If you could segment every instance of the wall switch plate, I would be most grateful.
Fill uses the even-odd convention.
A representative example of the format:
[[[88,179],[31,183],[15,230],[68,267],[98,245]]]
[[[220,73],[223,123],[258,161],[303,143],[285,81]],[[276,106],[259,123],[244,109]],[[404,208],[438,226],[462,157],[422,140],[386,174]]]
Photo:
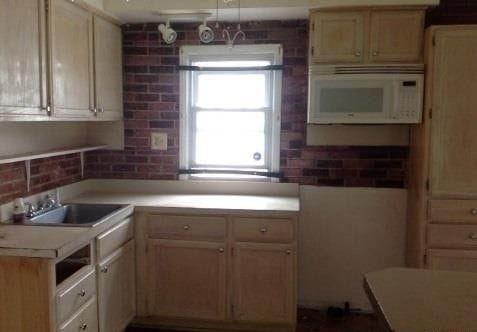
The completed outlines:
[[[159,150],[163,151],[167,150],[168,146],[167,141],[168,141],[168,137],[167,133],[162,133],[154,132],[152,133],[151,134],[151,149],[155,150]]]

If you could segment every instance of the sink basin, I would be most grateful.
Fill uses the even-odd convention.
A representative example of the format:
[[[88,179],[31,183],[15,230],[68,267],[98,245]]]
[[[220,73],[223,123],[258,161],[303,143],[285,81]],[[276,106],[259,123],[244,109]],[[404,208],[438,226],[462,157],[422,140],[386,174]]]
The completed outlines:
[[[24,225],[61,226],[92,227],[98,224],[112,214],[117,211],[125,207],[125,205],[113,205],[91,204],[67,204],[38,216],[32,218],[25,222]]]

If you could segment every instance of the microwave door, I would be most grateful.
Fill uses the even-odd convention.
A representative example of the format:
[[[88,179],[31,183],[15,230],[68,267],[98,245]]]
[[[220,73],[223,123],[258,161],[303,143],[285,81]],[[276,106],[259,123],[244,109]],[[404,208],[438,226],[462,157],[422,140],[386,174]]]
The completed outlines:
[[[331,79],[321,77],[314,82],[311,103],[312,111],[309,118],[316,123],[368,123],[377,122],[389,116],[392,113],[394,88],[393,82],[389,80],[364,78],[362,76],[359,78],[354,77],[348,78],[333,75]]]

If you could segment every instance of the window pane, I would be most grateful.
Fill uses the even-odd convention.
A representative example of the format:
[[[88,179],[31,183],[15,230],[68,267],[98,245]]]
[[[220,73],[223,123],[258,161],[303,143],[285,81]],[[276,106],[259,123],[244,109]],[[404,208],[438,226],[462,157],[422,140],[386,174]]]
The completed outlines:
[[[261,167],[265,165],[264,159],[265,147],[265,114],[262,112],[207,112],[197,112],[196,145],[195,164],[203,166],[238,166]],[[254,156],[258,157],[258,153],[261,158],[255,161]]]
[[[255,109],[268,107],[267,79],[268,75],[264,73],[231,73],[202,73],[198,74],[197,85],[196,107],[208,109]]]
[[[193,66],[206,67],[258,67],[271,65],[271,61],[199,61],[191,63]]]

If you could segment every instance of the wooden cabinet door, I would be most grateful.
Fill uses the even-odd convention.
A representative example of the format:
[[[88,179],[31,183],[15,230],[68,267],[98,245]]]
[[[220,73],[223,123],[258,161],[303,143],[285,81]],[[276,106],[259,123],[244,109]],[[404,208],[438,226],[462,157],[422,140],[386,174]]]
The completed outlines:
[[[409,11],[377,11],[371,13],[370,38],[369,58],[370,62],[418,62],[422,61],[423,40],[424,28],[424,11],[407,10]]]
[[[17,115],[31,115],[26,119],[31,120],[35,119],[32,115],[43,117],[47,116],[46,109],[47,104],[46,95],[46,70],[45,29],[45,15],[44,0],[1,0],[0,5],[0,60],[0,106],[0,118]]]
[[[477,273],[477,251],[453,250],[428,250],[427,259],[427,266],[429,269],[440,270],[456,271],[461,272],[473,272]]]
[[[237,321],[264,323],[293,323],[295,314],[294,293],[295,278],[294,274],[295,256],[294,249],[290,246],[266,244],[250,244],[242,243],[235,246],[233,250],[233,268],[232,272],[233,280],[233,318]]]
[[[136,296],[135,273],[135,256],[134,239],[129,242],[99,263],[98,268],[98,304],[100,332],[109,332],[124,331],[136,313]]]
[[[312,13],[311,18],[312,29],[311,38],[311,52],[312,62],[316,63],[325,62],[362,62],[364,57],[364,30],[365,14],[362,12],[350,12],[346,13]]]
[[[476,91],[477,63],[476,59],[477,49],[477,28],[471,28],[467,29],[453,29],[437,31],[435,35],[435,45],[432,50],[433,54],[429,80],[432,85],[432,103],[430,181],[431,195],[477,195],[477,131],[475,125],[477,121],[477,95]]]
[[[226,249],[224,243],[197,242],[170,240],[148,240],[147,258],[148,264],[148,282],[147,307],[148,315],[164,317],[196,319],[219,320],[223,321],[226,317]]]
[[[92,116],[94,107],[92,42],[93,38],[92,23],[92,14],[68,0],[51,0],[50,23],[52,91],[55,117],[67,117],[84,119]]]
[[[94,16],[94,36],[95,74],[96,108],[100,111],[99,118],[107,120],[118,120],[122,119],[123,109],[123,100],[122,61],[122,39],[121,28],[114,24],[102,18]]]

